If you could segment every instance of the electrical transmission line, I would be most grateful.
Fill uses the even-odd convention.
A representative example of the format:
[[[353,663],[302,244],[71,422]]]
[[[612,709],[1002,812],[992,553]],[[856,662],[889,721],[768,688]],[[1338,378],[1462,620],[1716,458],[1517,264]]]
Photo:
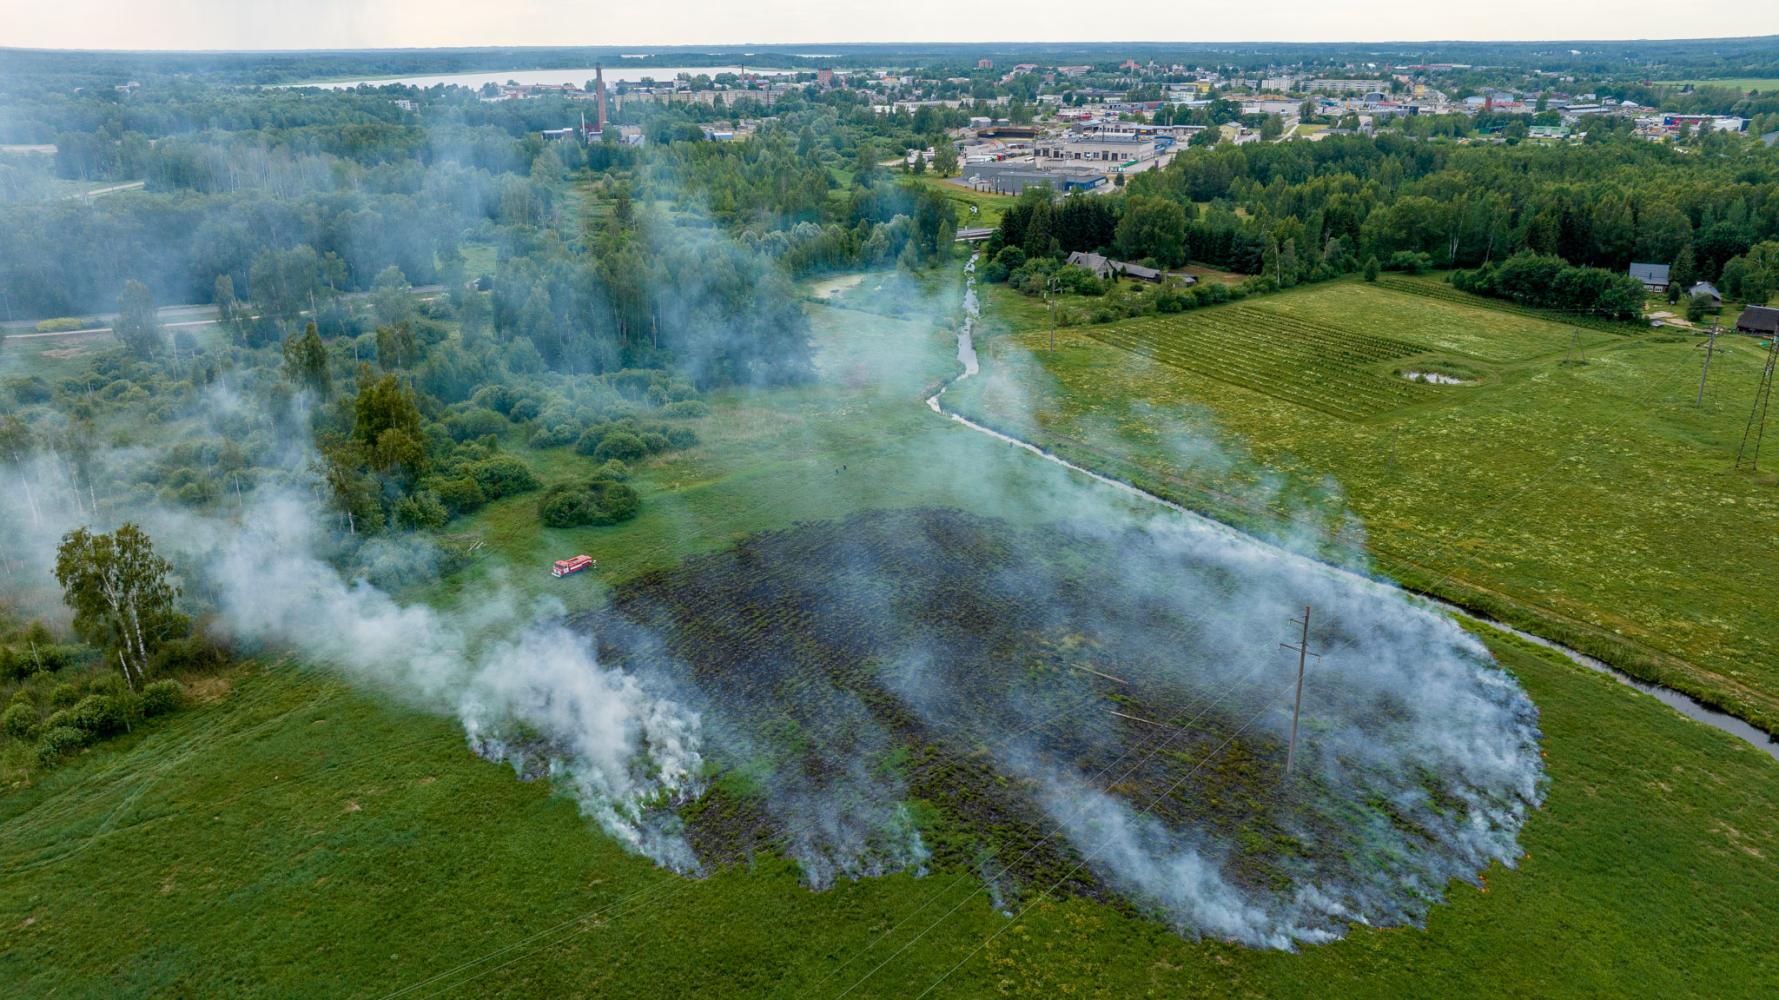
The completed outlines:
[[[1755,393],[1753,403],[1742,441],[1737,454],[1735,469],[1741,471],[1745,457],[1750,472],[1758,472],[1758,461],[1775,372],[1775,362],[1779,360],[1779,334],[1770,341],[1768,354]]]

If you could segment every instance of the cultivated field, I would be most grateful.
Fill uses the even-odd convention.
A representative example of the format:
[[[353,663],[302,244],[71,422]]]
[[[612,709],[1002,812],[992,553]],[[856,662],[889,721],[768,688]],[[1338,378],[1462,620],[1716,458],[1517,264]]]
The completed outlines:
[[[1089,337],[1162,363],[1262,392],[1344,419],[1359,419],[1437,396],[1430,388],[1393,375],[1390,365],[1427,352],[1424,346],[1355,331],[1242,302],[1228,309],[1176,317],[1148,317],[1083,328]]]

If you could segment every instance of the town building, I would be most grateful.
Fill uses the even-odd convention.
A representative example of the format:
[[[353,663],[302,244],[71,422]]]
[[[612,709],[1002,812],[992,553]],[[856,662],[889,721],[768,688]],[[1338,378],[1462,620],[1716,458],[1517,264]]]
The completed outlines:
[[[978,191],[1018,195],[1027,188],[1047,186],[1060,193],[1095,190],[1106,184],[1107,176],[1104,171],[1081,167],[1058,166],[1050,167],[1029,163],[1007,162],[969,165],[964,171],[963,181],[970,187]]]
[[[1125,163],[1139,162],[1154,158],[1161,150],[1161,140],[1133,132],[1096,131],[1073,131],[1059,138],[1040,139],[1034,145],[1035,155],[1041,160],[1091,161]]]

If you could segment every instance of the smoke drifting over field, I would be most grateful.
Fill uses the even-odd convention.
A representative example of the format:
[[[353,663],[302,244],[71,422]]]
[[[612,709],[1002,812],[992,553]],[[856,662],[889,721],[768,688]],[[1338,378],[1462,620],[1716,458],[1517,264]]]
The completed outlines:
[[[223,382],[204,391],[181,417],[257,450],[268,474],[205,513],[160,503],[134,489],[160,457],[150,450],[92,448],[77,456],[47,446],[23,464],[0,463],[0,492],[29,501],[0,508],[0,547],[9,595],[32,613],[55,614],[54,547],[65,532],[83,525],[106,531],[127,520],[139,523],[178,566],[186,590],[216,612],[208,627],[242,649],[286,649],[416,705],[461,719],[472,749],[490,759],[507,761],[524,777],[547,777],[564,789],[616,840],[678,871],[697,867],[669,806],[696,796],[702,772],[699,718],[654,684],[601,667],[588,640],[563,629],[558,601],[529,603],[499,584],[478,593],[473,603],[449,609],[397,602],[388,592],[335,565],[342,551],[322,505],[307,442],[277,444],[277,429],[305,425],[300,415],[253,410],[237,387]],[[358,562],[379,551],[384,561],[426,567],[437,555],[427,542],[399,537],[364,542]]]
[[[608,612],[563,624],[561,608],[494,585],[461,608],[412,606],[342,569],[305,443],[288,447],[276,476],[201,515],[156,504],[89,503],[90,482],[127,483],[156,456],[125,450],[85,455],[93,472],[75,477],[64,454],[5,468],[7,494],[33,501],[7,504],[0,545],[15,579],[43,581],[61,532],[85,522],[140,521],[217,609],[217,627],[241,644],[283,647],[462,722],[471,748],[527,777],[547,777],[614,839],[672,869],[693,873],[767,847],[797,860],[809,884],[940,865],[976,872],[1011,904],[1051,888],[1132,900],[1181,930],[1273,948],[1332,939],[1350,922],[1417,923],[1450,883],[1517,856],[1516,833],[1541,794],[1535,709],[1474,638],[1397,592],[1178,514],[1133,507],[1128,496],[1060,472],[1035,492],[1029,478],[997,484],[975,434],[960,428],[918,470],[935,483],[972,481],[992,509],[892,515],[750,539],[735,550],[620,589]],[[1306,603],[1315,606],[1300,777],[1279,783],[1294,662],[1278,648]],[[254,412],[234,388],[209,390],[197,415],[224,435],[278,437],[301,417]],[[871,377],[931,365],[931,344],[873,345]],[[1199,436],[1180,434],[1182,462],[1226,467],[1240,460]],[[944,326],[963,304],[953,290],[912,315]],[[1317,514],[1298,522],[1307,551],[1343,526]],[[841,453],[831,429],[813,429],[807,454]],[[858,359],[818,359],[829,380]],[[935,808],[946,837],[928,836]]]

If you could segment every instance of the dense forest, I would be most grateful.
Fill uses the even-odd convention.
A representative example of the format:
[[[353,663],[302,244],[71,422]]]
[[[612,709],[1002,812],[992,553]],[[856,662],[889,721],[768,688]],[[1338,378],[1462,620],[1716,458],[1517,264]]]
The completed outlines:
[[[1018,251],[1010,257],[995,244],[989,280],[1012,280],[1030,293],[1043,290],[1054,262],[1073,250],[1102,251],[1159,265],[1206,264],[1258,277],[1254,288],[1284,287],[1358,270],[1369,260],[1396,269],[1475,268],[1525,252],[1617,277],[1634,261],[1670,264],[1675,286],[1714,280],[1730,298],[1762,303],[1779,288],[1779,153],[1739,137],[1708,135],[1691,146],[1657,145],[1622,135],[1580,145],[1462,145],[1397,134],[1333,137],[1320,142],[1215,147],[1180,157],[1168,169],[1135,175],[1120,196],[1023,197],[1004,222],[999,242]],[[1636,313],[1622,288],[1606,298],[1591,295],[1563,306],[1624,318]]]

